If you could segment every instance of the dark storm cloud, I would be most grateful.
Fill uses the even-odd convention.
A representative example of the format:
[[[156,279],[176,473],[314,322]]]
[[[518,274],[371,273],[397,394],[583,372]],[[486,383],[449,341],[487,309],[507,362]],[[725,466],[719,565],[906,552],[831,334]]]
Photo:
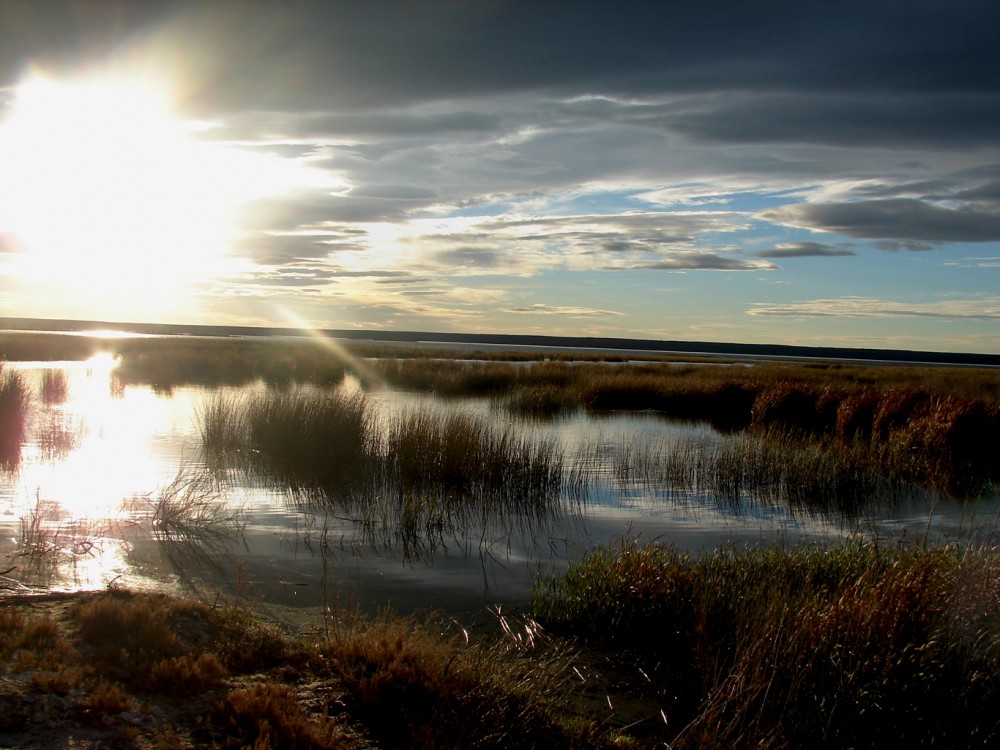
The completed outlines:
[[[778,244],[774,248],[756,253],[757,257],[766,258],[826,257],[845,256],[852,256],[857,254],[850,249],[813,242],[803,241]]]
[[[693,0],[662,3],[545,2],[502,1],[467,3],[437,2],[164,2],[124,3],[81,0],[48,3],[9,0],[0,6],[0,26],[15,31],[0,49],[0,63],[9,75],[18,74],[28,60],[71,67],[141,45],[184,67],[197,85],[188,94],[213,108],[247,106],[300,110],[313,108],[318,99],[345,107],[392,102],[405,102],[530,89],[556,91],[613,90],[636,95],[652,92],[715,89],[838,91],[998,91],[996,29],[1000,27],[1000,6],[987,2],[912,3],[876,2],[803,3],[770,1],[708,4]]]
[[[880,145],[898,147],[921,146],[966,148],[979,145],[1000,144],[1000,130],[994,125],[1000,118],[1000,94],[956,94],[937,92],[916,94],[887,96],[880,94],[867,95],[854,93],[819,96],[798,93],[784,96],[752,96],[711,103],[711,107],[702,112],[681,114],[663,119],[664,126],[696,139],[730,143],[818,144],[850,147]]]
[[[761,212],[760,217],[770,221],[799,227],[835,232],[857,238],[877,238],[931,242],[984,242],[1000,240],[1000,214],[969,208],[950,208],[933,205],[919,200],[897,199],[821,204],[797,204]]]

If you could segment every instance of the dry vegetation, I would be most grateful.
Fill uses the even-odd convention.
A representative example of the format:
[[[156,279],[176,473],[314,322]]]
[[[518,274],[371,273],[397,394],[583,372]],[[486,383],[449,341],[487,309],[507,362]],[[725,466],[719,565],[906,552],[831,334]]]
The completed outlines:
[[[691,557],[666,547],[627,542],[591,555],[560,577],[539,584],[532,619],[499,617],[497,634],[470,635],[454,624],[381,616],[373,620],[341,612],[312,634],[290,634],[231,607],[122,591],[5,601],[0,606],[0,740],[4,747],[236,748],[400,748],[404,747],[589,748],[634,747],[715,748],[884,747],[889,746],[988,747],[1000,740],[995,704],[1000,697],[1000,556],[985,548],[884,549],[860,545],[732,550]]]
[[[550,415],[578,408],[600,411],[655,411],[674,418],[705,421],[726,432],[747,431],[766,439],[794,440],[849,459],[860,452],[875,471],[891,480],[915,482],[960,497],[991,494],[1000,474],[1000,372],[987,369],[934,367],[761,364],[746,366],[643,364],[608,364],[547,362],[526,365],[468,362],[444,365],[427,361],[391,360],[379,365],[389,383],[448,396],[472,395],[493,397],[503,408],[520,413]]]
[[[471,643],[431,622],[421,623],[385,616],[373,622],[345,616],[329,634],[296,638],[237,610],[156,595],[111,591],[100,594],[42,600],[9,600],[0,605],[0,740],[4,747],[235,748],[332,748],[463,747],[504,748],[609,746],[592,722],[576,715],[567,700],[567,660],[557,649],[527,656],[520,641]]]
[[[995,709],[1000,692],[1000,558],[995,550],[947,548],[892,550],[854,544],[828,549],[813,547],[724,550],[702,557],[685,555],[665,546],[624,543],[619,548],[601,550],[538,590],[534,615],[553,632],[574,636],[619,668],[642,693],[650,714],[661,708],[664,719],[634,729],[647,745],[694,748],[990,747],[1000,741],[1000,724]]]
[[[689,556],[664,546],[627,543],[592,554],[560,577],[538,584],[531,621],[500,620],[505,637],[467,640],[455,625],[383,617],[371,622],[337,612],[320,634],[295,638],[230,607],[125,592],[0,602],[0,745],[23,747],[221,748],[586,747],[762,748],[923,746],[986,747],[1000,744],[1000,553],[988,548],[775,547]],[[681,365],[659,362],[469,361],[470,353],[394,351],[393,358],[354,365],[309,342],[136,340],[110,343],[124,359],[119,377],[166,388],[185,383],[274,383],[244,399],[215,401],[202,417],[203,438],[222,468],[253,470],[263,479],[326,492],[325,500],[377,495],[361,516],[384,515],[401,535],[462,520],[458,512],[514,507],[519,514],[546,507],[560,490],[561,460],[554,450],[478,419],[415,412],[376,429],[366,400],[325,389],[351,370],[361,379],[450,396],[486,396],[511,413],[553,416],[573,410],[651,410],[676,418],[708,421],[730,434],[711,457],[688,448],[667,454],[652,446],[622,446],[616,458],[621,476],[743,496],[747,486],[775,491],[783,504],[807,504],[827,493],[844,503],[865,504],[888,482],[916,482],[963,497],[995,492],[1000,476],[1000,376],[991,369],[819,364]],[[177,535],[207,524],[200,485],[179,483],[151,513]],[[1,445],[19,444],[31,399],[22,381],[8,371],[0,380]],[[94,342],[81,338],[69,343],[87,357]],[[35,341],[55,352],[52,336]],[[44,528],[34,535],[44,556]]]

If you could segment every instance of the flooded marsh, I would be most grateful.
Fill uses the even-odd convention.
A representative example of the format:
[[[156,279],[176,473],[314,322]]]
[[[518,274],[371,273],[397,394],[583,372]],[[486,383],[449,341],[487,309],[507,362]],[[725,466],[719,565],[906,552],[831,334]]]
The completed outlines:
[[[997,402],[990,372],[940,373],[869,370],[657,362],[532,361],[504,362],[441,357],[393,357],[392,349],[337,356],[327,349],[294,342],[171,341],[129,342],[93,358],[5,362],[4,380],[20,395],[21,432],[2,470],[4,587],[15,590],[102,588],[112,583],[208,596],[238,594],[276,612],[314,618],[336,603],[406,611],[436,609],[474,620],[492,606],[526,606],[537,578],[559,572],[597,546],[622,538],[657,539],[694,552],[732,545],[855,538],[941,541],[994,538],[999,504],[992,489],[994,453],[981,450],[966,465],[952,447],[993,428]],[[944,470],[976,477],[974,501],[952,498]],[[907,403],[915,417],[901,423],[897,416]]]

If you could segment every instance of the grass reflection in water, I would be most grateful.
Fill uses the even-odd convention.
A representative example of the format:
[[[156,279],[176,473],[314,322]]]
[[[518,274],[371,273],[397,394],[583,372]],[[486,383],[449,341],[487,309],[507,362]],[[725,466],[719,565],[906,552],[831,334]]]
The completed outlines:
[[[200,414],[200,431],[208,462],[217,472],[235,471],[261,484],[288,488],[301,508],[313,512],[337,512],[359,523],[372,543],[384,547],[398,541],[407,556],[433,547],[454,530],[487,529],[497,525],[531,527],[557,516],[563,494],[563,459],[555,441],[522,435],[512,426],[500,427],[482,417],[459,413],[439,413],[427,409],[404,412],[387,420],[376,419],[374,408],[364,395],[298,386],[291,389],[270,389],[239,398],[216,398]]]

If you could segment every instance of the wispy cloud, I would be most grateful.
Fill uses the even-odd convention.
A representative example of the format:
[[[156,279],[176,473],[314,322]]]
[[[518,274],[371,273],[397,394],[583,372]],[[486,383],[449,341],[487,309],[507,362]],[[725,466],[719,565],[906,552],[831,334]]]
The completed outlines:
[[[504,312],[519,314],[555,316],[562,316],[578,318],[620,316],[624,313],[614,311],[583,307],[562,307],[547,305],[542,302],[528,306],[504,308]]]
[[[757,303],[747,311],[749,315],[756,316],[833,317],[863,317],[874,318],[901,317],[914,317],[981,320],[988,321],[1000,320],[1000,297],[994,296],[971,299],[955,299],[936,302],[920,303],[894,301],[860,297],[845,297],[779,304],[767,303]]]
[[[745,271],[772,270],[778,268],[774,264],[764,261],[746,260],[738,258],[721,256],[714,253],[700,253],[694,252],[674,255],[655,262],[635,265],[631,268],[638,269],[684,271],[688,270]]]

